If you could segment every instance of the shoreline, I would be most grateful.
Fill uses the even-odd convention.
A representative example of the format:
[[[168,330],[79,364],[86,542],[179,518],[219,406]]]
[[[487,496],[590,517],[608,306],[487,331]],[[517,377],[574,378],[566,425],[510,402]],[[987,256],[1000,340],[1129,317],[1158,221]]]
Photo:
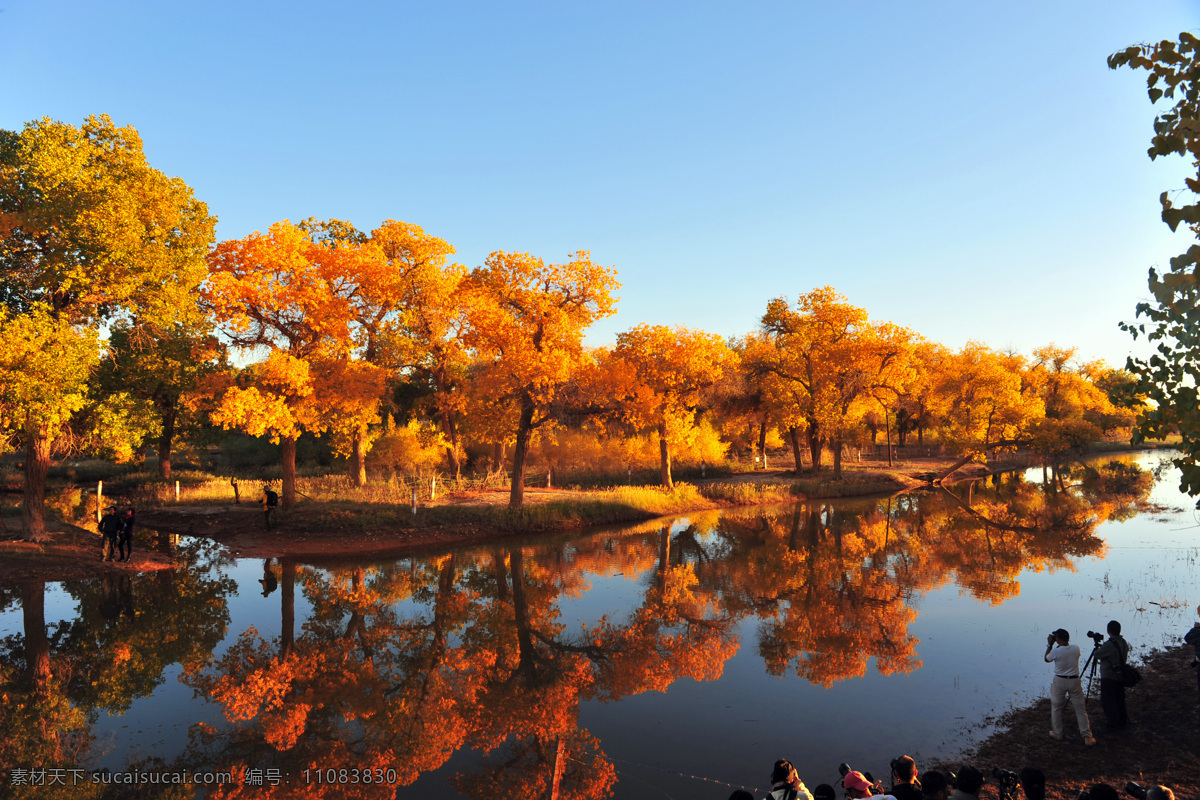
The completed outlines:
[[[809,500],[884,497],[906,492],[937,489],[932,478],[955,462],[947,457],[912,457],[889,466],[875,462],[848,462],[843,481],[833,481],[828,465],[822,471],[758,470],[714,476],[665,493],[655,486],[595,490],[526,488],[526,507],[519,511],[507,510],[508,490],[448,492],[435,503],[421,503],[414,516],[404,504],[344,500],[302,502],[286,512],[278,510],[272,530],[265,530],[260,505],[251,501],[237,504],[206,501],[142,508],[138,514],[139,529],[206,538],[225,546],[237,557],[328,561],[356,557],[385,557],[526,537],[574,533],[594,528],[640,523],[663,517]],[[145,533],[132,561],[117,564],[99,562],[99,533],[69,522],[46,520],[52,538],[41,545],[22,540],[12,524],[0,547],[0,584],[28,580],[62,580],[93,577],[99,574],[153,571],[170,567],[170,557],[145,548]],[[1026,460],[963,464],[941,484],[952,485],[1028,468]],[[1121,444],[1119,453],[1159,448]]]
[[[1118,731],[1108,731],[1098,698],[1098,679],[1086,706],[1096,746],[1085,747],[1074,725],[1074,718],[1069,708],[1065,712],[1066,740],[1059,742],[1048,737],[1050,706],[1047,687],[1045,695],[1021,708],[1014,708],[998,716],[994,733],[946,763],[953,770],[970,763],[987,776],[983,797],[995,797],[998,788],[991,772],[993,767],[1018,773],[1025,765],[1042,768],[1047,780],[1046,800],[1074,800],[1078,792],[1102,781],[1113,786],[1123,797],[1125,784],[1133,780],[1146,788],[1160,783],[1171,788],[1179,798],[1200,798],[1200,705],[1195,668],[1190,666],[1193,651],[1190,646],[1180,645],[1150,652],[1138,665],[1143,681],[1126,692],[1129,727]],[[931,765],[918,765],[926,770],[936,768]]]

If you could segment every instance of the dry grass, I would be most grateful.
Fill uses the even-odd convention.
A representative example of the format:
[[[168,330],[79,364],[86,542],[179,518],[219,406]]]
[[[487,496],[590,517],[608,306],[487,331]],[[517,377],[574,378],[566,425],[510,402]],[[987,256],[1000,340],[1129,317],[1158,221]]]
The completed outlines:
[[[672,492],[658,487],[616,487],[612,489],[556,493],[544,498],[531,492],[523,509],[514,511],[494,502],[451,502],[422,506],[417,514],[411,514],[408,497],[399,502],[385,499],[372,502],[363,494],[356,499],[336,498],[322,503],[322,510],[315,514],[322,522],[352,525],[366,529],[389,527],[406,527],[477,526],[506,531],[538,531],[630,522],[718,507],[718,503],[704,497],[695,486],[678,483]],[[373,496],[386,497],[386,489],[379,489]]]

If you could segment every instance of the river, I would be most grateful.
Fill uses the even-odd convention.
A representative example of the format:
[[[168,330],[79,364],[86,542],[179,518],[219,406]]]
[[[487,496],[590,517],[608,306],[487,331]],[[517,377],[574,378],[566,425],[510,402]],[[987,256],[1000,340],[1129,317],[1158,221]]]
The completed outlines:
[[[724,798],[741,785],[761,796],[775,758],[790,758],[808,785],[836,783],[838,762],[885,776],[890,759],[908,752],[924,769],[951,758],[987,733],[996,715],[1045,693],[1051,669],[1041,658],[1049,631],[1064,626],[1086,653],[1092,645],[1084,634],[1117,618],[1137,654],[1174,643],[1195,618],[1200,521],[1161,452],[1096,460],[1044,484],[1040,469],[943,491],[698,514],[616,530],[487,546],[382,562],[312,564],[235,560],[210,542],[184,539],[171,544],[179,569],[159,575],[0,588],[0,666],[9,682],[2,750],[5,764],[68,770],[59,777],[92,780],[95,770],[169,770],[262,783],[253,796],[546,797],[557,770],[561,798]]]

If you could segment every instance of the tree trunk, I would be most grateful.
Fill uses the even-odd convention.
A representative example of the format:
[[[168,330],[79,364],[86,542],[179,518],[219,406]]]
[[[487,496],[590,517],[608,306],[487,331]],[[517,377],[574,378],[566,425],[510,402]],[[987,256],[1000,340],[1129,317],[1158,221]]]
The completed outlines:
[[[659,424],[658,428],[660,447],[660,478],[662,486],[668,489],[673,489],[673,484],[671,472],[671,458],[665,422]]]
[[[918,447],[923,447],[923,438],[924,424],[917,424],[917,439]]]
[[[503,441],[496,441],[493,445],[493,468],[498,471],[503,468],[505,447]]]
[[[887,449],[887,458],[889,467],[893,466],[892,453],[892,447],[891,432],[888,412],[886,408],[884,409],[885,421],[885,426]]]
[[[513,611],[518,643],[518,669],[531,684],[535,677],[536,665],[532,634],[529,619],[529,612],[524,583],[523,550],[518,547],[510,552],[510,569],[512,580]]]
[[[833,480],[840,480],[843,478],[842,465],[842,451],[843,447],[842,442],[839,440],[833,443]]]
[[[808,430],[808,436],[811,461],[814,472],[819,472],[821,468],[821,462],[823,445],[816,425],[810,422]]]
[[[554,771],[553,772],[551,781],[550,800],[559,800],[560,796],[560,784],[565,768],[566,751],[565,750],[565,740],[562,736],[558,736],[557,742]]]
[[[282,507],[286,509],[296,505],[296,437],[284,437],[282,441],[282,484],[281,499]]]
[[[802,451],[800,446],[799,433],[796,427],[790,427],[788,430],[789,437],[792,447],[796,474],[799,475],[802,469]]]
[[[364,441],[364,430],[360,428],[354,432],[352,440],[352,449],[349,467],[349,473],[352,483],[358,487],[365,486],[367,481],[365,462],[366,451]]]
[[[522,399],[522,407],[513,455],[513,469],[511,481],[509,509],[518,510],[523,506],[524,483],[529,443],[533,429],[532,422],[535,409],[532,400],[527,396]]]
[[[663,525],[660,534],[659,561],[656,577],[656,585],[658,589],[660,599],[665,591],[666,585],[666,576],[669,565],[670,557],[671,525]]]
[[[161,409],[162,431],[158,441],[158,466],[161,477],[168,480],[171,476],[171,456],[177,411],[173,405]]]
[[[449,440],[446,449],[448,458],[453,467],[456,483],[461,481],[461,472],[462,468],[458,445],[457,428],[452,415],[447,411],[442,414],[442,427]]]
[[[279,656],[279,660],[283,661],[291,654],[294,644],[295,612],[295,582],[297,571],[296,562],[289,560],[280,560],[282,582],[281,601],[281,642]]]
[[[759,434],[758,438],[759,448],[762,458],[763,470],[767,469],[767,454],[765,444],[766,446],[767,424],[765,418],[759,425]]]
[[[46,481],[50,462],[51,439],[47,431],[40,429],[29,432],[26,445],[25,462],[25,483],[22,504],[22,521],[27,541],[44,542],[49,538],[46,532],[44,514]]]
[[[25,641],[24,648],[30,686],[38,697],[44,699],[48,697],[51,677],[50,652],[45,623],[44,602],[45,583],[39,582],[21,582],[20,587]]]

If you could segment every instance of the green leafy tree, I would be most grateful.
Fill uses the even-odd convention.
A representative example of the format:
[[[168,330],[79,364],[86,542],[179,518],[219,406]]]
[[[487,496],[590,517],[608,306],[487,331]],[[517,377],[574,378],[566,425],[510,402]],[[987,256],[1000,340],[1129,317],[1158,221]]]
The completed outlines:
[[[105,357],[101,361],[98,382],[104,394],[110,396],[124,393],[150,407],[157,418],[157,455],[160,474],[164,479],[171,476],[171,458],[176,435],[188,412],[184,398],[199,387],[205,379],[226,369],[225,348],[199,320],[177,322],[168,326],[139,326],[123,320],[112,328]]]
[[[1200,495],[1200,287],[1196,268],[1200,261],[1200,244],[1192,244],[1185,252],[1170,259],[1170,269],[1161,275],[1152,267],[1149,272],[1149,288],[1155,300],[1136,305],[1136,315],[1145,321],[1121,324],[1135,338],[1143,336],[1156,345],[1154,354],[1145,359],[1130,358],[1126,367],[1139,378],[1138,390],[1156,406],[1141,417],[1134,439],[1159,438],[1176,429],[1182,437],[1180,457],[1174,461],[1181,470],[1181,489],[1193,496]],[[1177,41],[1164,40],[1154,44],[1133,45],[1108,57],[1109,68],[1127,67],[1147,70],[1148,95],[1153,104],[1164,98],[1175,104],[1155,118],[1149,158],[1171,155],[1189,156],[1198,174],[1184,180],[1193,201],[1200,190],[1200,38],[1183,31]],[[1162,220],[1175,232],[1183,224],[1200,239],[1200,204],[1193,202],[1181,204],[1166,191],[1160,195]]]

